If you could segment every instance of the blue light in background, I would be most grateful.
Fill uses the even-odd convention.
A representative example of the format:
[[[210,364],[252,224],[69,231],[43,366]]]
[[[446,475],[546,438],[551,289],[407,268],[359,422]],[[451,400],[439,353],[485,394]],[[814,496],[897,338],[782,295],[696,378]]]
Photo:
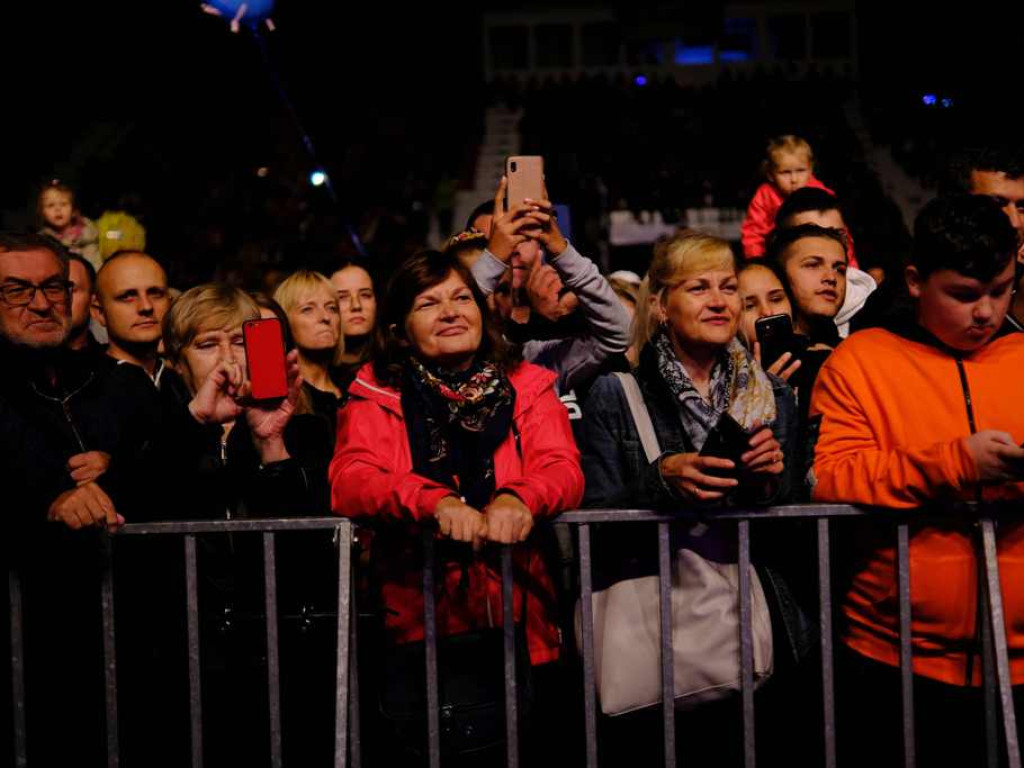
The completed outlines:
[[[923,104],[927,106],[934,106],[937,101],[936,95],[932,94],[925,94],[922,98]]]
[[[943,98],[941,101],[941,106],[944,108],[948,108],[952,107],[954,103],[952,98]]]
[[[645,86],[648,84],[648,80],[646,76],[642,75],[637,75],[635,78],[635,84],[638,86]]]
[[[327,179],[326,173],[321,170],[316,170],[310,174],[310,183],[314,186],[319,187],[326,183]]]
[[[675,48],[674,62],[679,65],[709,65],[714,63],[714,46],[687,46],[678,42]]]
[[[739,50],[721,50],[719,53],[719,60],[725,62],[743,62],[750,61],[752,57],[749,51]]]

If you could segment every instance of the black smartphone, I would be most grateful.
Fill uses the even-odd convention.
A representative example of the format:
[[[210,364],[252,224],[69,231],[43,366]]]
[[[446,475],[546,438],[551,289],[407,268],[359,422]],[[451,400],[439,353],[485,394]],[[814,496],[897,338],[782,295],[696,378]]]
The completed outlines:
[[[740,457],[750,449],[750,443],[751,435],[732,417],[728,413],[724,413],[709,434],[705,443],[699,453],[700,456],[721,458],[733,461],[735,465],[735,470],[721,470],[707,471],[708,474],[731,476],[738,474],[741,466]]]
[[[794,334],[792,321],[789,315],[780,314],[759,318],[755,323],[755,331],[761,350],[761,359],[762,367],[766,370],[772,365],[786,352],[794,352]]]

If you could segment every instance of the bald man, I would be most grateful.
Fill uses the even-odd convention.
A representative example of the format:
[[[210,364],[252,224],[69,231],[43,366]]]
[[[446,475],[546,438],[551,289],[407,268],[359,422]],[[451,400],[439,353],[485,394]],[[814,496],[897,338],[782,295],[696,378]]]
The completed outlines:
[[[94,319],[106,329],[109,339],[107,355],[122,364],[141,366],[158,386],[163,370],[163,363],[158,352],[161,339],[163,318],[170,305],[166,273],[157,261],[147,254],[136,251],[118,252],[103,264],[97,275],[92,311]]]

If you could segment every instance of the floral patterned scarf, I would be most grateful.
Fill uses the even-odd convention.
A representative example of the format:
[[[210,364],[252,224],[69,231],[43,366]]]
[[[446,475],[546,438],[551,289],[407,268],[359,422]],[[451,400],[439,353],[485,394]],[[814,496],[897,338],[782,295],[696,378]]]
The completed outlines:
[[[406,385],[402,389],[402,401],[413,460],[414,471],[450,487],[464,497],[467,504],[481,510],[488,503],[495,490],[494,452],[511,431],[514,408],[515,392],[503,371],[491,362],[477,362],[465,372],[451,372],[429,368],[415,357],[410,357],[406,370]]]
[[[727,412],[749,432],[775,421],[776,407],[772,384],[768,377],[738,340],[734,338],[721,352],[712,370],[709,397],[706,401],[695,388],[689,375],[678,358],[667,332],[660,330],[652,340],[657,356],[658,370],[680,408],[683,425],[694,447],[699,451],[707,440],[708,434],[717,424],[722,414]]]

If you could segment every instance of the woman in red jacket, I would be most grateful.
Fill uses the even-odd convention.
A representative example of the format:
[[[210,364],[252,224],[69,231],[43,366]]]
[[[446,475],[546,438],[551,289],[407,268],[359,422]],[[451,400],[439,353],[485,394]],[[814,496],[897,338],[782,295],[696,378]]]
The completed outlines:
[[[374,548],[388,639],[399,645],[423,638],[422,547],[418,533],[428,525],[440,535],[437,612],[440,637],[502,627],[500,551],[486,544],[526,542],[536,519],[578,506],[583,492],[583,477],[566,410],[555,395],[555,374],[523,361],[502,338],[471,275],[453,256],[430,251],[414,255],[400,266],[389,284],[377,337],[374,361],[363,367],[349,391],[351,400],[339,414],[337,449],[330,468],[333,510],[340,515],[396,523],[375,526]],[[525,617],[527,647],[532,665],[542,665],[558,658],[559,640],[553,586],[538,550],[529,544],[514,551],[514,616]]]

